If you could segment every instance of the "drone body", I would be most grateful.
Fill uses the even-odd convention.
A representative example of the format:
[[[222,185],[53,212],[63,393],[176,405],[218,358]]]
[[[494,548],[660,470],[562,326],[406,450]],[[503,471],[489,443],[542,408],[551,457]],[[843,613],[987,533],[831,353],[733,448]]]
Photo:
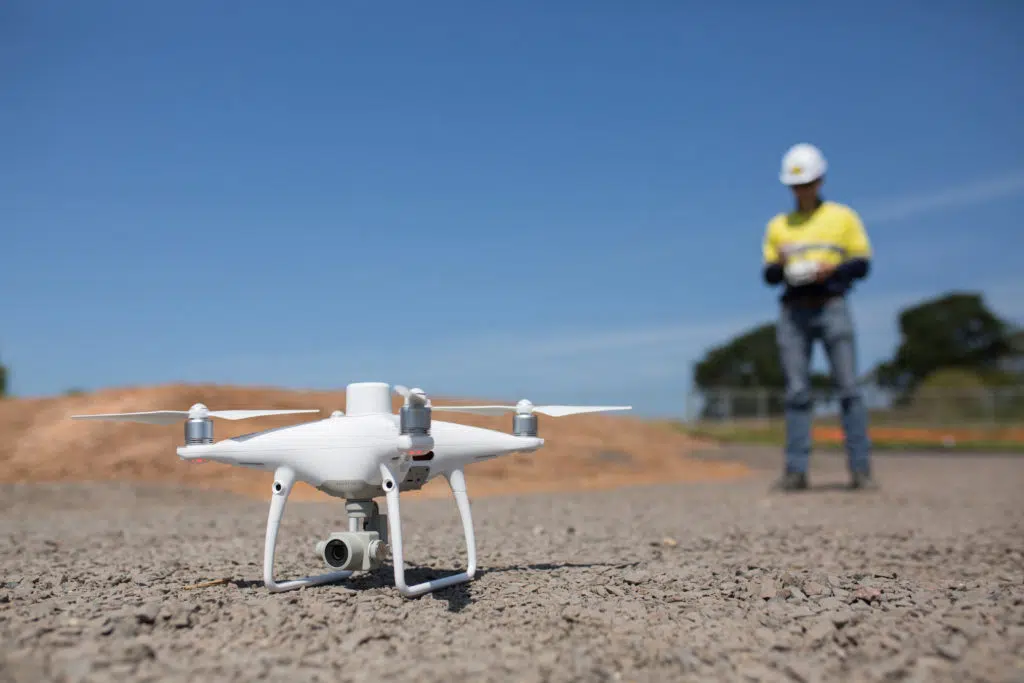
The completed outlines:
[[[210,411],[200,403],[189,410],[71,416],[75,419],[134,421],[155,424],[185,423],[185,445],[176,449],[180,459],[191,462],[215,462],[274,472],[264,551],[264,585],[273,592],[338,581],[357,572],[380,568],[390,549],[397,589],[408,598],[472,579],[476,571],[475,544],[464,470],[470,464],[504,455],[536,451],[545,444],[537,435],[537,413],[559,416],[579,413],[631,409],[627,406],[534,406],[526,400],[514,406],[432,406],[420,389],[392,388],[406,398],[398,414],[391,412],[391,385],[379,382],[358,382],[346,387],[346,414],[336,410],[330,417],[214,441],[212,418],[239,419],[280,414],[320,412],[316,410],[242,410]],[[399,504],[399,492],[418,489],[439,475],[447,480],[461,514],[468,556],[466,572],[409,587],[405,582]],[[272,575],[277,533],[286,502],[296,481],[303,481],[329,495],[346,500],[350,527],[317,544],[317,553],[335,572],[278,583]],[[512,434],[432,419],[431,412],[441,410],[493,415],[514,411]],[[386,496],[388,514],[381,514],[373,498]]]
[[[520,436],[449,422],[431,421],[428,428],[403,434],[401,415],[391,412],[390,389],[387,384],[362,383],[348,386],[347,414],[336,410],[330,417],[312,422],[275,428],[209,443],[198,442],[179,447],[176,453],[185,461],[208,461],[273,471],[283,466],[291,468],[297,478],[332,496],[347,499],[367,499],[386,495],[380,465],[384,464],[392,469],[402,490],[419,489],[427,481],[480,460],[510,453],[535,451],[544,444],[543,438]]]

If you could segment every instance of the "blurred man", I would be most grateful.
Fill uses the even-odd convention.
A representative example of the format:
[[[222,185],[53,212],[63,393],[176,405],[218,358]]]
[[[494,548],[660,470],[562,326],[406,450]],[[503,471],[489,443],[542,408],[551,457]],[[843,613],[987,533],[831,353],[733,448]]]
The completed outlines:
[[[763,242],[764,278],[769,285],[784,283],[776,336],[786,383],[785,408],[786,441],[784,474],[775,487],[786,491],[808,488],[808,464],[811,447],[812,401],[810,379],[810,362],[814,343],[820,340],[825,348],[841,403],[843,428],[852,488],[873,488],[866,409],[858,383],[855,354],[855,329],[846,298],[855,280],[867,277],[872,249],[858,214],[846,205],[822,199],[821,190],[827,166],[823,153],[811,144],[798,144],[789,149],[783,157],[780,181],[790,187],[795,199],[795,210],[777,215],[768,223]]]

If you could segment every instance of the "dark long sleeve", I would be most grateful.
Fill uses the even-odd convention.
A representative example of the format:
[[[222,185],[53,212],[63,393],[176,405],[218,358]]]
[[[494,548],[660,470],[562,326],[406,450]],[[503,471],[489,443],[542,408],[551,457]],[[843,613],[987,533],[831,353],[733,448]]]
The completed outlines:
[[[778,263],[770,263],[765,265],[763,272],[763,277],[765,282],[770,285],[776,285],[782,282],[784,278],[784,268]]]
[[[866,258],[853,258],[844,262],[837,267],[833,275],[839,280],[845,283],[849,283],[856,279],[862,279],[866,277],[870,270],[870,260]]]

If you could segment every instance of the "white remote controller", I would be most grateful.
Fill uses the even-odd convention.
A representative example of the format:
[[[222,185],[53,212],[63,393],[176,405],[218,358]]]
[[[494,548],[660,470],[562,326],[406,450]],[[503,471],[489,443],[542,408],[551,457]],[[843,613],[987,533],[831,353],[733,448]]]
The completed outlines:
[[[785,267],[785,277],[788,283],[794,286],[806,284],[814,280],[817,273],[818,267],[816,262],[809,260],[795,260],[788,261]]]

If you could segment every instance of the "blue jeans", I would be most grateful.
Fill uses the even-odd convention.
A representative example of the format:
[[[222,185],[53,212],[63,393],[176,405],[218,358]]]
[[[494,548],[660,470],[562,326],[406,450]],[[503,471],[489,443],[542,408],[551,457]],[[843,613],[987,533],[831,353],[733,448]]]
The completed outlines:
[[[810,364],[814,341],[821,340],[825,348],[840,401],[848,467],[851,472],[870,472],[870,445],[867,428],[867,410],[857,381],[854,326],[846,298],[838,297],[818,306],[783,304],[776,330],[781,362],[786,384],[785,407],[786,436],[785,467],[788,472],[807,472],[811,446],[812,400],[810,380]]]

